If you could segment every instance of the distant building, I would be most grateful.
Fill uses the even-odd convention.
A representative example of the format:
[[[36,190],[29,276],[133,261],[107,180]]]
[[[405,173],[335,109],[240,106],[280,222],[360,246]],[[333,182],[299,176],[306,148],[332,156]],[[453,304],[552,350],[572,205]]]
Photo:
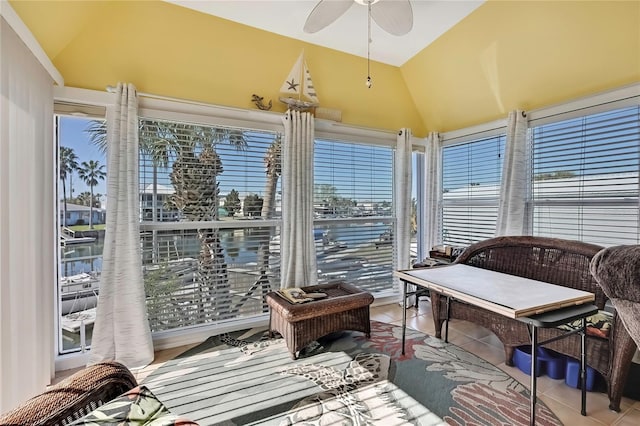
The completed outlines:
[[[153,221],[154,201],[154,191],[156,195],[155,197],[156,221],[178,221],[181,217],[180,211],[174,207],[169,202],[171,196],[174,192],[173,188],[164,185],[158,184],[155,185],[155,192],[153,184],[147,184],[140,193],[140,199],[141,221]]]
[[[168,222],[171,221],[179,221],[183,218],[181,212],[170,203],[170,197],[175,193],[172,187],[160,184],[155,184],[155,199],[156,221]],[[141,189],[140,196],[140,216],[142,221],[152,221],[154,208],[154,184],[148,184]],[[225,205],[228,194],[218,196],[218,219],[229,217],[229,213]],[[236,218],[240,218],[244,217],[244,203],[246,195],[241,194],[239,208],[232,217]],[[279,192],[276,196],[275,204],[276,216],[281,212],[281,195]]]
[[[88,206],[80,205],[69,203],[66,204],[66,222],[64,219],[64,203],[60,203],[60,224],[69,226],[82,225],[89,225],[90,221],[90,215],[93,215],[91,223],[94,224],[104,224],[106,219],[106,211],[100,208],[94,207],[92,209]]]

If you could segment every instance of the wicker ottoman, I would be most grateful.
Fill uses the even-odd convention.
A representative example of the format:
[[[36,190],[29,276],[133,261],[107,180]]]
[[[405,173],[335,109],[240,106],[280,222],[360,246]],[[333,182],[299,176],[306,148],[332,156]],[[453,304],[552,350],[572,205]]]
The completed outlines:
[[[368,338],[370,334],[370,323],[369,306],[374,300],[372,295],[346,283],[339,282],[330,284],[303,287],[304,292],[319,292],[326,293],[328,297],[320,300],[297,304],[293,304],[275,292],[271,292],[266,295],[266,301],[270,308],[270,323],[269,327],[270,335],[275,331],[283,336],[293,359],[297,358],[298,351],[315,340],[330,333],[343,330],[352,330],[364,332]]]

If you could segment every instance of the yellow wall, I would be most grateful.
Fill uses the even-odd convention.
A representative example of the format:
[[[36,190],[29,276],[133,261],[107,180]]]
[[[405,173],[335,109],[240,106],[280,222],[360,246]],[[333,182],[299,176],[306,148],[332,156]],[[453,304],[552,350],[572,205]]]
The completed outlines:
[[[402,72],[424,123],[429,130],[447,131],[501,118],[514,109],[534,109],[640,81],[640,1],[491,1],[484,4],[427,48],[403,65]]]
[[[80,1],[11,1],[12,5],[39,41],[69,86],[101,90],[120,81],[133,82],[141,92],[243,108],[255,108],[250,100],[253,93],[274,101],[274,110],[283,111],[285,106],[277,101],[279,87],[303,48],[322,106],[342,110],[343,123],[392,130],[410,126],[416,136],[424,136],[427,130],[447,131],[504,117],[512,108],[533,109],[640,81],[640,1],[496,1],[490,0],[400,68],[373,63],[374,89],[365,88],[366,60],[252,28],[159,1],[98,2]]]
[[[273,111],[284,111],[286,106],[278,101],[279,88],[303,49],[322,106],[341,110],[343,123],[374,128],[394,130],[409,126],[419,133],[425,131],[398,67],[372,63],[373,89],[367,89],[365,83],[367,66],[365,59],[309,44],[221,19],[163,2],[153,1],[106,2],[32,1],[12,1],[12,5],[33,33],[63,76],[67,86],[101,90],[120,81],[135,83],[139,91],[178,98],[249,109],[255,108],[250,96],[255,93],[274,103]],[[59,34],[55,29],[54,21],[62,28]]]

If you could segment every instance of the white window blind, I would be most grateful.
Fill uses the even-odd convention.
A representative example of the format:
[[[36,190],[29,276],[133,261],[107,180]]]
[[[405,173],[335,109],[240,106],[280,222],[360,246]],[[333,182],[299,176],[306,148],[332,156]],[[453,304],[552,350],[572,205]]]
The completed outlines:
[[[497,135],[469,141],[464,143],[445,146],[442,152],[443,157],[442,184],[443,202],[442,209],[442,242],[447,245],[460,246],[465,246],[494,236],[497,218],[505,139],[505,135]]]
[[[316,139],[314,165],[314,210],[319,282],[344,280],[368,291],[377,292],[392,288],[394,219],[392,206],[393,194],[393,149],[388,147]]]
[[[270,241],[276,237],[278,221],[263,216],[265,194],[273,193],[272,212],[279,212],[279,154],[277,149],[280,139],[278,133],[145,119],[140,122],[140,180],[143,259],[149,318],[153,332],[193,325],[240,319],[264,314],[263,294],[278,285],[279,254],[269,252]],[[278,164],[267,173],[267,162]]]
[[[580,240],[603,245],[635,244],[639,242],[639,216],[638,193],[640,162],[640,107],[633,106],[533,127],[531,133],[533,149],[533,235]]]

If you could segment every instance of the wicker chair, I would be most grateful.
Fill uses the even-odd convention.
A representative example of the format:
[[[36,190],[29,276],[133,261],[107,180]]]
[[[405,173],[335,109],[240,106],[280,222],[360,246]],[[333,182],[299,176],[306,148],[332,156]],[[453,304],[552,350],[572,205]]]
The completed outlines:
[[[601,250],[601,246],[578,241],[528,236],[508,236],[489,239],[470,246],[454,262],[542,281],[595,293],[595,304],[603,311],[607,297],[590,272],[590,260]],[[614,313],[612,328],[607,339],[589,335],[587,343],[587,364],[596,370],[605,378],[610,403],[609,408],[620,412],[620,401],[636,346],[618,316]],[[470,321],[491,330],[504,344],[506,365],[513,365],[512,356],[516,346],[530,344],[530,335],[527,326],[522,322],[499,315],[478,307],[452,300],[450,308],[450,318]],[[578,334],[544,345],[558,352],[577,359],[580,355],[580,339]],[[441,337],[441,330],[446,317],[446,299],[433,292],[431,301],[437,337]],[[540,342],[558,335],[563,331],[555,329],[539,329]]]
[[[115,362],[103,362],[88,367],[81,370],[42,393],[32,398],[13,410],[0,416],[0,425],[45,425],[49,426],[66,425],[86,415],[98,407],[137,386],[136,380],[132,373],[122,364]]]

